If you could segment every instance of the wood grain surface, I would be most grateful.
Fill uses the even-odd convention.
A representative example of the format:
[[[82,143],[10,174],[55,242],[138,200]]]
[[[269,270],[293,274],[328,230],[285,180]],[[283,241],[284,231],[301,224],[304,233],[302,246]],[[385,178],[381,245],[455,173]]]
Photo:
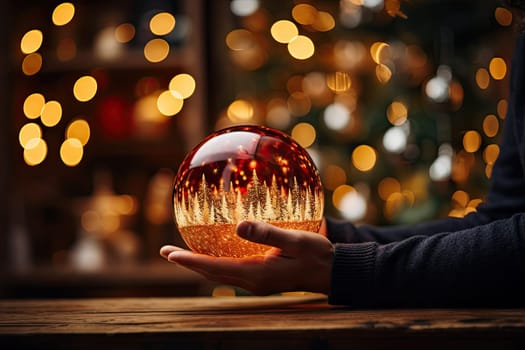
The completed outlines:
[[[0,345],[2,349],[15,348],[89,348],[98,347],[135,349],[144,348],[189,348],[193,349],[242,348],[258,349],[277,348],[294,348],[347,349],[350,344],[364,348],[382,349],[402,347],[406,349],[470,349],[525,349],[525,309],[416,309],[358,310],[327,305],[325,295],[310,294],[301,296],[157,298],[45,300],[0,300]]]

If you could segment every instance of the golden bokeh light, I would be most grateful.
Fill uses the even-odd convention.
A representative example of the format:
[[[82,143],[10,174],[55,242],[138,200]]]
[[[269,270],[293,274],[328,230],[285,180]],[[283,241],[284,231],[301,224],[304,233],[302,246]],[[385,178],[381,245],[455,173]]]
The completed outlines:
[[[252,119],[254,115],[254,108],[252,104],[248,101],[241,99],[239,99],[234,101],[228,106],[227,113],[228,118],[233,122],[239,122],[248,121]]]
[[[135,213],[136,213],[137,207],[136,199],[133,197],[129,195],[121,195],[116,198],[115,199],[115,205],[114,207],[117,212],[118,213],[122,215],[131,215]]]
[[[119,25],[115,28],[115,38],[118,42],[122,43],[126,43],[130,41],[134,38],[136,32],[135,28],[132,24],[128,23],[124,23]]]
[[[474,130],[469,130],[464,134],[463,139],[463,146],[466,152],[471,153],[478,151],[481,144],[481,138],[480,133]]]
[[[311,72],[306,74],[302,80],[302,89],[305,93],[319,101],[323,100],[329,101],[331,97],[331,94],[329,94],[327,83],[327,78],[324,73],[316,72]]]
[[[22,64],[22,71],[25,75],[29,76],[33,75],[37,73],[41,70],[42,66],[42,56],[38,53],[31,53],[24,58]]]
[[[392,72],[390,68],[386,65],[382,64],[378,64],[375,71],[377,80],[382,84],[386,84],[391,78],[393,73]]]
[[[347,179],[346,173],[344,169],[339,166],[333,164],[329,164],[324,170],[322,174],[323,182],[324,187],[328,190],[332,191],[336,189],[337,187],[346,183]]]
[[[304,77],[301,75],[293,75],[287,79],[286,85],[287,91],[291,94],[295,92],[304,92],[303,90],[304,82],[303,84]]]
[[[402,193],[398,192],[392,192],[385,201],[383,209],[384,216],[389,219],[393,219],[403,208],[407,206],[407,202],[408,198]]]
[[[499,130],[499,122],[498,118],[494,115],[493,114],[489,114],[484,118],[483,123],[483,130],[486,136],[491,137],[492,137],[496,136]]]
[[[311,25],[315,22],[317,13],[317,9],[311,5],[306,3],[296,4],[292,10],[292,16],[296,22],[305,25]]]
[[[392,177],[386,177],[379,182],[377,190],[378,190],[378,194],[380,198],[386,201],[392,193],[401,192],[401,186],[400,182],[396,179]]]
[[[455,205],[463,208],[466,207],[470,199],[470,197],[468,193],[462,190],[458,190],[454,192],[452,196],[452,200]]]
[[[490,179],[492,174],[493,166],[493,164],[487,164],[485,168],[485,174],[488,179]]]
[[[43,35],[41,31],[37,29],[33,29],[24,34],[22,38],[20,44],[20,48],[23,54],[29,54],[37,51],[41,47],[43,40]]]
[[[416,195],[413,191],[407,190],[403,190],[405,191],[402,191],[403,196],[404,196],[406,201],[408,202],[409,206],[413,206],[415,202]]]
[[[484,201],[482,199],[478,198],[473,198],[468,202],[467,207],[475,208]]]
[[[40,116],[45,103],[45,99],[43,95],[39,93],[33,93],[26,98],[24,102],[23,107],[24,115],[29,119],[35,119]]]
[[[24,154],[23,152],[24,160],[27,165],[34,166],[39,164],[43,162],[47,155],[48,148],[46,143],[43,139],[39,138],[34,138],[29,140],[24,149]]]
[[[91,133],[89,125],[87,121],[83,119],[76,119],[67,126],[65,135],[66,139],[73,138],[78,139],[84,147],[86,145],[90,137],[90,133]]]
[[[494,12],[494,16],[497,22],[502,26],[509,26],[512,24],[513,16],[512,12],[508,9],[501,7],[497,7]]]
[[[389,44],[388,44],[384,42],[375,42],[371,45],[370,49],[370,53],[373,60],[376,64],[380,64],[384,62],[385,56],[389,54],[388,53]]]
[[[388,106],[387,111],[387,118],[392,125],[398,126],[403,124],[406,122],[408,114],[408,110],[404,103],[398,101],[394,101]]]
[[[319,11],[312,26],[315,30],[322,32],[326,32],[332,30],[335,26],[335,21],[333,17],[330,13],[323,11]]]
[[[302,35],[298,35],[289,42],[287,47],[290,55],[296,59],[300,60],[304,60],[312,57],[315,51],[315,47],[313,41],[307,37]]]
[[[95,95],[97,91],[97,82],[95,78],[91,76],[83,76],[78,79],[75,83],[73,88],[73,92],[76,99],[81,102],[86,102],[92,99]]]
[[[274,98],[269,101],[267,105],[266,120],[268,126],[282,130],[287,128],[291,121],[291,116],[285,100],[281,98]]]
[[[181,111],[183,107],[184,101],[183,103],[183,98],[179,94],[174,91],[166,90],[161,93],[157,99],[157,107],[161,114],[167,116],[171,116],[175,115]]]
[[[469,153],[464,150],[460,150],[453,159],[451,175],[450,176],[452,180],[460,184],[464,183],[470,178],[471,170],[475,162],[475,157],[473,154]]]
[[[326,80],[326,84],[330,90],[331,90],[335,93],[342,93],[347,91],[350,89],[352,82],[350,77],[347,72],[341,72],[337,71],[327,75]]]
[[[272,36],[277,42],[281,43],[286,44],[290,42],[299,35],[298,30],[296,26],[293,22],[286,20],[279,20],[272,25],[270,30]]]
[[[449,93],[449,98],[453,105],[455,110],[459,109],[461,106],[463,102],[464,96],[464,91],[462,86],[459,82],[455,81],[451,81],[450,84],[448,91]]]
[[[492,77],[496,80],[502,80],[506,76],[507,70],[507,66],[503,58],[497,57],[493,57],[495,58],[492,58],[489,64],[489,71]]]
[[[52,14],[52,22],[57,26],[63,26],[70,22],[73,18],[75,13],[75,8],[73,4],[69,2],[65,2],[60,4],[54,9],[54,10]]]
[[[312,125],[308,123],[302,122],[294,126],[291,132],[292,138],[298,142],[303,148],[307,148],[311,146],[315,142],[316,136],[316,130]]]
[[[234,50],[230,53],[232,61],[241,68],[248,71],[252,70],[256,70],[260,68],[265,64],[268,59],[268,55],[266,51],[258,44],[254,42],[254,45],[244,50]]]
[[[479,68],[476,72],[475,79],[477,84],[480,89],[484,90],[488,88],[490,80],[490,76],[488,71],[484,68]]]
[[[394,17],[398,16],[404,19],[408,18],[406,14],[401,10],[401,5],[399,0],[386,0],[388,1],[384,1],[385,9],[386,13],[392,17]]]
[[[352,153],[352,163],[356,169],[365,172],[371,170],[375,166],[377,157],[376,152],[371,146],[367,145],[361,145],[356,147]]]
[[[170,49],[168,42],[166,40],[159,38],[150,40],[145,46],[144,49],[144,56],[146,60],[152,63],[157,63],[165,60],[169,53]]]
[[[101,218],[99,213],[97,211],[93,210],[85,210],[81,215],[80,222],[83,229],[87,232],[91,233],[95,232],[99,229],[100,225]]]
[[[460,208],[458,209],[452,209],[448,214],[449,217],[461,218],[464,217],[464,210]]]
[[[506,117],[507,112],[508,108],[508,101],[505,99],[500,99],[502,100],[498,101],[497,108],[497,113],[500,119],[504,120]]]
[[[351,192],[356,192],[355,188],[349,185],[344,184],[339,186],[334,190],[334,191],[332,195],[332,202],[335,208],[340,209],[341,207],[341,201],[345,196],[347,194]]]
[[[176,24],[175,17],[171,13],[165,12],[160,12],[153,16],[150,21],[149,26],[152,33],[156,35],[166,35],[170,33],[174,28]]]
[[[487,146],[483,152],[483,158],[486,164],[494,164],[498,157],[500,152],[500,149],[498,144],[491,144]]]
[[[343,70],[353,70],[360,67],[364,62],[367,54],[367,50],[365,46],[362,42],[358,41],[342,40],[338,40],[335,44],[333,48],[334,60],[334,64],[338,69]]]
[[[68,166],[73,167],[79,164],[82,159],[83,155],[83,148],[82,144],[78,139],[74,138],[67,138],[62,144],[60,148],[60,156],[63,163]]]
[[[58,124],[62,117],[62,108],[61,104],[57,101],[52,100],[45,103],[41,113],[41,120],[44,125],[48,127],[52,127]]]
[[[41,128],[38,124],[34,123],[27,123],[20,129],[19,134],[19,141],[20,145],[24,148],[26,148],[30,140],[35,139],[40,139],[42,136],[42,132]]]
[[[188,98],[193,94],[195,90],[196,84],[195,79],[189,74],[184,73],[174,76],[170,81],[169,86],[169,90],[178,94],[184,99]]]
[[[246,50],[253,47],[255,45],[253,35],[251,32],[245,29],[237,29],[228,33],[225,40],[226,44],[228,48],[234,51],[239,51]]]
[[[133,112],[133,116],[134,120],[137,125],[150,125],[159,124],[167,120],[164,115],[160,113],[157,104],[159,94],[155,93],[148,94],[150,95],[143,96],[136,101],[135,106]]]

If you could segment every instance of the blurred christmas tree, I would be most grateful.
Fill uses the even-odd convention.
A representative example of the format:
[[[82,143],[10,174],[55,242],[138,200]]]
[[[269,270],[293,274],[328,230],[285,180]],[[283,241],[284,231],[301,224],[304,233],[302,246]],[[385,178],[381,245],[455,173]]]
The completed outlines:
[[[414,1],[401,3],[397,0],[281,1],[233,0],[225,14],[223,1],[210,5],[210,13],[218,17],[231,16],[230,24],[216,27],[215,52],[226,52],[228,57],[217,57],[217,71],[212,70],[214,81],[211,86],[219,115],[213,128],[217,129],[234,124],[254,123],[267,125],[287,132],[309,151],[321,171],[327,204],[326,215],[378,224],[408,223],[445,215],[462,216],[476,208],[486,193],[491,170],[499,150],[497,145],[505,117],[510,54],[513,44],[512,13],[496,1]]]

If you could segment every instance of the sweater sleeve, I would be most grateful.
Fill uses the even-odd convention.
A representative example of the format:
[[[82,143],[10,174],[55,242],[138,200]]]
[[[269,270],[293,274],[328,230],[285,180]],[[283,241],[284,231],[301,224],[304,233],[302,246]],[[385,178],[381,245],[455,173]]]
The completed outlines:
[[[513,60],[511,76],[511,90],[504,134],[500,146],[500,155],[493,169],[491,184],[486,201],[477,211],[461,219],[446,218],[410,226],[390,227],[356,226],[351,223],[327,219],[328,238],[336,244],[332,272],[332,283],[329,299],[331,303],[358,306],[506,306],[525,305],[525,212],[525,89],[525,33],[521,33]]]
[[[441,306],[521,306],[525,304],[525,214],[517,214],[512,217],[464,230],[427,236],[414,236],[402,241],[383,245],[373,242],[354,244],[336,244],[332,275],[332,287],[328,302],[335,304],[343,304],[357,307],[420,306],[432,307]]]

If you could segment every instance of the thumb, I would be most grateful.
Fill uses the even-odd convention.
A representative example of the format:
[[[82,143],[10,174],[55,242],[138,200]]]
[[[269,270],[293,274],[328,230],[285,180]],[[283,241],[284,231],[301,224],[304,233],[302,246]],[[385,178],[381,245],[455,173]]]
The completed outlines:
[[[241,221],[237,227],[237,233],[240,237],[256,243],[258,243],[274,247],[279,248],[284,252],[292,253],[297,251],[297,247],[301,237],[301,231],[290,230],[286,230],[264,222],[252,221]]]

